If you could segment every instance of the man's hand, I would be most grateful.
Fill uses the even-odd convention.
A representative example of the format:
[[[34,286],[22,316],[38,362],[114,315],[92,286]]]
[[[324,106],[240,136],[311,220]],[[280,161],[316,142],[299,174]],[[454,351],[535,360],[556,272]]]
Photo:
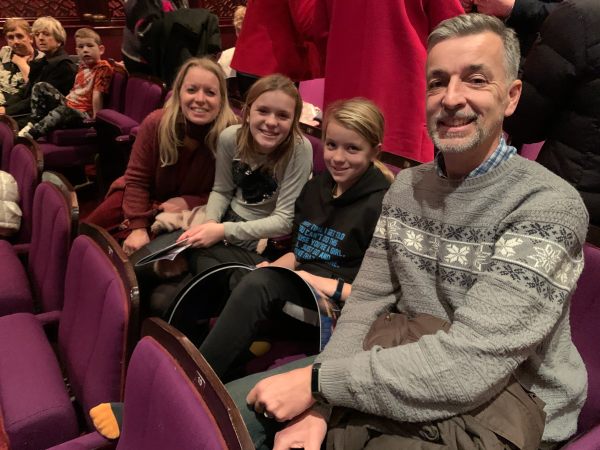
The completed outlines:
[[[321,415],[313,411],[309,410],[304,413],[295,419],[280,432],[276,433],[273,450],[285,450],[295,448],[303,448],[306,450],[319,450],[325,438],[327,430],[327,422]]]
[[[509,17],[515,4],[515,0],[474,0],[474,3],[477,7],[477,12],[493,16],[503,20]]]
[[[213,221],[194,226],[182,234],[178,239],[178,242],[187,238],[192,247],[199,247],[204,248],[209,247],[224,239],[225,235],[224,230],[224,225]]]
[[[190,209],[187,203],[184,198],[180,197],[174,197],[160,204],[158,207],[159,210],[170,213],[175,212],[175,213]]]
[[[150,242],[148,233],[145,228],[140,228],[138,229],[134,229],[125,240],[123,243],[123,249],[126,254],[130,255],[142,247]]]
[[[279,421],[289,421],[305,411],[314,404],[311,389],[311,379],[312,365],[302,368],[296,369],[286,373],[273,376],[262,380],[254,386],[246,398],[247,404],[253,407],[256,412],[260,414],[265,414],[266,417],[272,417]]]

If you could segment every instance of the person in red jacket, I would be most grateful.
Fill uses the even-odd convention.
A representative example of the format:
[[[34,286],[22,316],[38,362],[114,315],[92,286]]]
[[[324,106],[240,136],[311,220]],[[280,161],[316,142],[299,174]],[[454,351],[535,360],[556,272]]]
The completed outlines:
[[[236,50],[230,66],[236,70],[240,92],[243,96],[257,78],[275,73],[281,73],[296,82],[320,77],[316,48],[310,41],[313,30],[315,0],[248,0],[244,24],[236,43]]]
[[[374,101],[382,110],[386,119],[386,132],[383,144],[383,150],[422,162],[433,160],[433,145],[427,134],[425,119],[425,79],[423,75],[425,68],[427,36],[440,21],[464,13],[460,0],[394,0],[380,1],[358,0],[317,0],[314,33],[321,53],[326,53],[324,99],[325,107],[334,100],[362,96]]]

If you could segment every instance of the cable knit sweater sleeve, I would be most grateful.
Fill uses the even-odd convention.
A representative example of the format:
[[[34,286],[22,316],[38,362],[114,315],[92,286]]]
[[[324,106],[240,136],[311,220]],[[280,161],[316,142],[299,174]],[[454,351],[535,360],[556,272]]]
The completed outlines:
[[[566,319],[568,328],[568,302],[582,268],[582,249],[587,227],[587,213],[577,193],[556,177],[536,167],[529,173],[532,163],[524,163],[526,170],[514,169],[524,160],[516,157],[493,173],[459,186],[448,186],[431,171],[425,177],[431,184],[417,178],[427,168],[401,173],[384,200],[382,213],[372,241],[332,339],[317,360],[321,363],[321,387],[326,398],[334,405],[350,407],[401,421],[426,421],[450,417],[477,407],[503,389],[511,373],[530,370],[527,380],[538,389],[555,386],[558,379],[567,385],[558,391],[575,402],[585,393],[585,371],[577,353],[568,337],[555,335]],[[387,349],[376,347],[368,351],[362,351],[362,341],[375,317],[396,302],[400,310],[408,313],[425,312],[452,321],[451,331],[425,336],[415,343]],[[536,379],[541,370],[528,368],[523,362],[535,356],[544,365],[554,365],[553,380]],[[513,170],[513,176],[497,172]]]

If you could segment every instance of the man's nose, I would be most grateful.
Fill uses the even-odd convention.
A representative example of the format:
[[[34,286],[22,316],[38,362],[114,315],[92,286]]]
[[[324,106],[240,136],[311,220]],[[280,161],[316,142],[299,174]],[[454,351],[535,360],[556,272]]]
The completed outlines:
[[[456,109],[462,107],[466,102],[465,94],[463,89],[464,87],[460,79],[453,78],[449,82],[446,88],[444,95],[442,99],[442,104],[445,108],[450,109]]]

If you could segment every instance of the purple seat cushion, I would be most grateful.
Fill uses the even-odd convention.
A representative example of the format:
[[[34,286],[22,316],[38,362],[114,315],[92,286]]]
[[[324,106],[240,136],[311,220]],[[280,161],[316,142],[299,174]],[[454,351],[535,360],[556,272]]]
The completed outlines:
[[[160,450],[167,449],[190,450],[208,450],[227,449],[226,444],[208,407],[190,381],[171,356],[153,338],[145,337],[137,345],[131,360],[127,376],[123,429],[117,450]]]
[[[90,126],[84,126],[86,127],[53,130],[46,138],[46,142],[61,146],[79,145],[91,143],[96,137],[96,130]]]
[[[124,114],[114,110],[107,109],[103,109],[97,112],[96,120],[99,122],[101,121],[107,123],[116,128],[119,132],[118,134],[122,135],[129,134],[130,130],[134,127],[139,125],[139,122],[128,116]]]
[[[130,131],[130,135],[134,137],[136,137],[138,133],[140,127],[138,126],[134,126]]]
[[[29,275],[34,296],[38,301],[42,311],[47,312],[62,309],[64,294],[65,275],[71,240],[71,214],[70,207],[60,189],[51,183],[43,181],[36,190],[34,202],[33,215],[34,219],[29,257]]]
[[[585,260],[583,272],[579,279],[577,288],[571,300],[570,318],[572,338],[585,363],[588,374],[588,390],[586,402],[579,417],[578,432],[584,432],[596,425],[600,424],[600,352],[597,345],[600,340],[599,326],[600,322],[600,249],[587,243],[584,247]]]
[[[12,246],[6,240],[0,240],[0,316],[11,314],[18,312],[33,312],[33,303],[32,296],[29,285],[29,280],[22,264]]]
[[[59,350],[74,394],[86,413],[94,406],[102,402],[121,401],[122,383],[124,379],[124,374],[127,328],[129,317],[129,298],[122,281],[107,255],[90,237],[84,235],[76,238],[72,246],[67,267],[64,304],[59,327]]]
[[[57,145],[53,143],[41,143],[40,148],[44,156],[44,163],[45,169],[52,170],[60,169],[66,167],[81,166],[91,161],[93,157],[98,151],[98,145],[92,140],[82,144],[65,144]]]
[[[4,424],[13,449],[26,450],[39,450],[71,439],[78,435],[77,420],[64,384],[60,368],[41,326],[33,314],[19,313],[0,318],[0,400],[4,418]]]

